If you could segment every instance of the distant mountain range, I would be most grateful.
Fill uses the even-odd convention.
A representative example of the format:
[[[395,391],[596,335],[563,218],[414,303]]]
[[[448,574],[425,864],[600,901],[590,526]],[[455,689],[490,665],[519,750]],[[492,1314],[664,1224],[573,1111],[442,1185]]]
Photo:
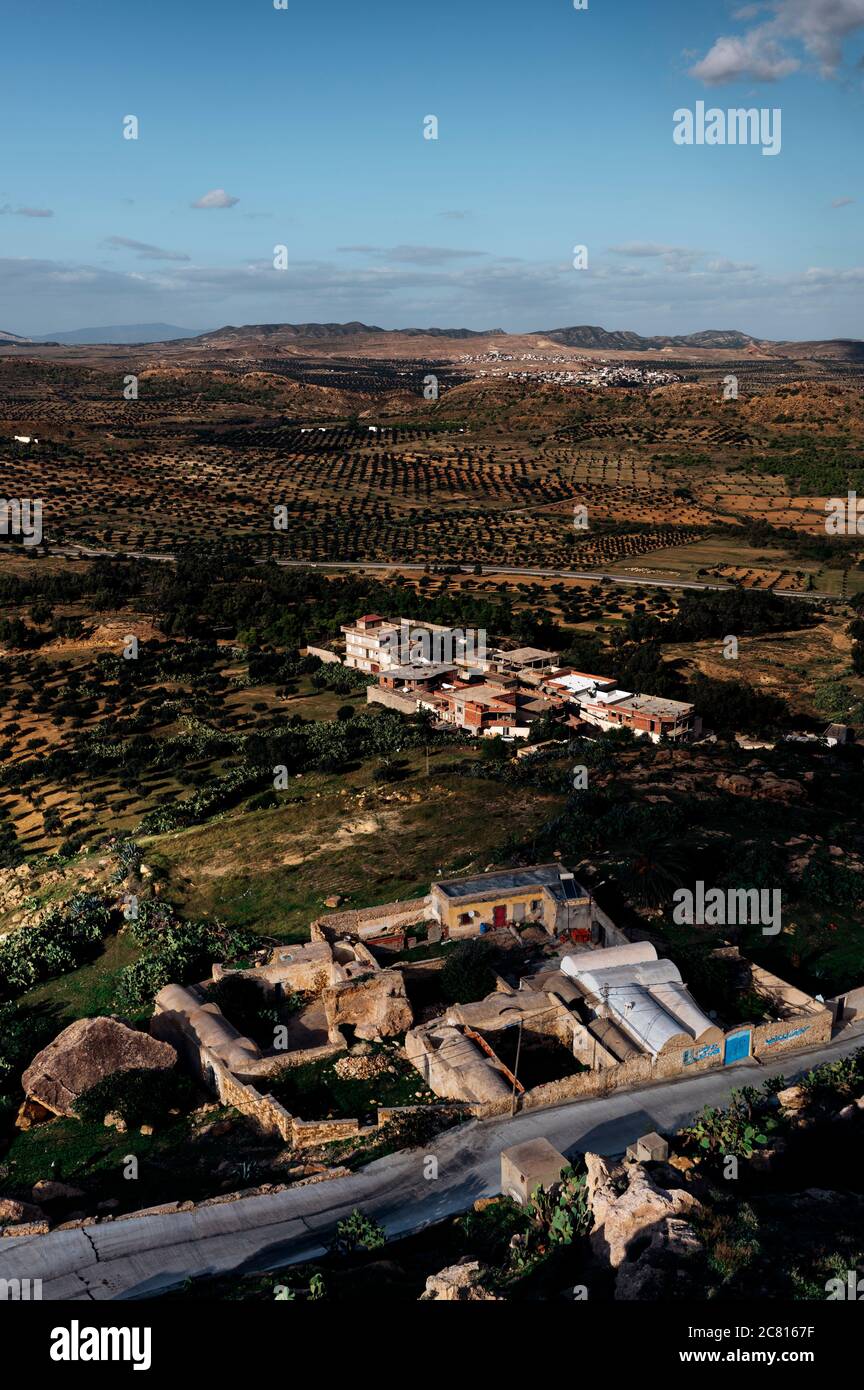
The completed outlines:
[[[275,337],[282,339],[294,337],[309,341],[348,338],[375,335],[388,335],[404,337],[436,337],[452,339],[462,339],[486,337],[495,335],[506,336],[503,329],[479,330],[470,330],[463,328],[410,328],[390,330],[356,321],[345,323],[317,323],[289,324],[281,323],[235,326],[230,325],[199,336],[209,340],[238,336],[256,336],[265,339]]]
[[[761,340],[736,330],[708,330],[682,336],[658,336],[646,337],[630,331],[609,331],[599,327],[583,325],[575,327],[538,331],[538,335],[569,347],[574,347],[638,351],[680,347],[689,347],[727,349],[745,349],[750,346],[759,344]]]
[[[541,337],[568,347],[635,351],[679,347],[741,349],[760,341],[737,330],[709,330],[686,336],[668,336],[646,337],[630,331],[609,331],[599,327],[586,325],[548,330],[539,330],[526,334],[507,334],[504,329],[472,330],[461,328],[409,328],[390,330],[354,321],[349,323],[263,324],[259,325],[227,326],[201,336],[210,340],[236,336],[286,339],[296,337],[309,341],[381,335],[400,337],[425,337],[455,339],[502,337]]]
[[[36,343],[85,344],[132,344],[167,341],[198,336],[197,331],[162,323],[148,323],[146,324],[122,325],[78,329],[33,336],[29,339],[19,339],[13,334],[0,334],[3,340],[31,341]]]
[[[807,357],[823,355],[864,360],[864,341],[839,339],[800,343],[763,340],[737,330],[710,329],[687,335],[644,336],[628,330],[610,331],[598,326],[585,325],[515,334],[500,329],[472,330],[461,328],[408,328],[391,330],[355,321],[347,323],[261,324],[225,327],[200,335],[199,341],[208,345],[246,348],[255,342],[289,346],[301,345],[313,350],[318,346],[332,350],[353,341],[370,349],[390,339],[394,345],[415,339],[450,340],[508,340],[516,346],[555,344],[573,349],[618,354],[692,352],[746,353],[756,355],[798,355],[798,349]]]
[[[832,339],[801,342],[760,339],[740,331],[711,329],[684,335],[645,336],[629,330],[610,331],[598,326],[582,325],[517,334],[498,329],[472,330],[461,328],[408,328],[391,330],[357,321],[345,323],[273,323],[226,326],[202,333],[163,323],[152,323],[78,329],[27,337],[0,330],[0,343],[15,345],[156,345],[184,340],[198,348],[212,346],[228,351],[254,351],[258,345],[331,353],[352,348],[379,356],[393,349],[395,355],[401,355],[398,345],[421,339],[441,341],[486,340],[489,348],[506,346],[500,340],[509,340],[517,350],[552,344],[577,350],[624,355],[643,353],[692,353],[697,358],[706,353],[813,358],[822,357],[864,362],[864,341],[852,339]],[[429,347],[421,343],[413,351],[429,351]]]

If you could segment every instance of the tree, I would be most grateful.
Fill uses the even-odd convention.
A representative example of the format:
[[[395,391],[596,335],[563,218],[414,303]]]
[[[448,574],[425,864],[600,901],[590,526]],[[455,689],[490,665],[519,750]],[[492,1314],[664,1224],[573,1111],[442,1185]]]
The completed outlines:
[[[481,938],[460,942],[449,953],[441,973],[441,987],[445,998],[454,1003],[467,1003],[483,998],[495,988],[495,976],[491,963],[494,953],[491,944]]]

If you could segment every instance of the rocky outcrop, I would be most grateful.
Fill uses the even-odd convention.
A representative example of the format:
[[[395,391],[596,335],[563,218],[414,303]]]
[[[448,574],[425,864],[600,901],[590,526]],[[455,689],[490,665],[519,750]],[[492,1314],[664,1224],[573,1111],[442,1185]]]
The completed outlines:
[[[31,926],[38,925],[55,909],[57,900],[62,900],[67,894],[62,890],[71,885],[74,892],[99,879],[107,861],[102,860],[97,867],[87,867],[79,864],[37,873],[30,864],[23,863],[13,867],[0,868],[0,913],[7,927]]]
[[[13,1199],[0,1199],[0,1227],[36,1222],[41,1221],[44,1215],[39,1206]]]
[[[32,1190],[33,1201],[43,1205],[61,1201],[76,1200],[85,1196],[81,1189],[57,1180],[42,1179],[35,1184]]]
[[[594,1219],[590,1240],[594,1255],[615,1270],[615,1299],[638,1300],[675,1297],[685,1292],[690,1281],[686,1268],[687,1262],[700,1253],[703,1248],[689,1219],[702,1209],[693,1194],[676,1187],[662,1188],[643,1164],[631,1163],[610,1167],[601,1156],[586,1153],[588,1202]]]
[[[776,1092],[776,1099],[782,1111],[787,1114],[796,1114],[806,1106],[807,1098],[805,1091],[800,1085],[794,1085]]]
[[[615,1299],[623,1301],[651,1301],[692,1294],[692,1279],[685,1267],[687,1262],[700,1254],[703,1248],[691,1224],[682,1219],[667,1216],[651,1233],[648,1243],[641,1248],[638,1258],[632,1261],[625,1260],[619,1268],[615,1285]]]
[[[375,1041],[402,1033],[411,1027],[413,1015],[406,993],[403,976],[399,970],[384,970],[363,978],[347,981],[326,989],[323,994],[328,1026],[332,1030],[348,1025],[354,1026],[356,1038]]]
[[[719,773],[716,778],[716,786],[732,795],[745,797],[749,800],[768,800],[789,804],[805,797],[805,788],[797,781],[790,779],[781,779],[769,771],[761,775],[749,776],[738,773]]]
[[[26,1131],[41,1123],[54,1118],[54,1113],[35,1100],[25,1099],[20,1105],[15,1122],[15,1127],[22,1131]]]
[[[34,1058],[21,1079],[25,1095],[56,1115],[74,1115],[77,1099],[104,1078],[121,1071],[170,1070],[176,1062],[176,1052],[169,1044],[158,1041],[111,1018],[78,1019],[66,1028]]]
[[[498,1301],[497,1296],[482,1287],[483,1269],[479,1262],[464,1260],[429,1277],[420,1301]]]

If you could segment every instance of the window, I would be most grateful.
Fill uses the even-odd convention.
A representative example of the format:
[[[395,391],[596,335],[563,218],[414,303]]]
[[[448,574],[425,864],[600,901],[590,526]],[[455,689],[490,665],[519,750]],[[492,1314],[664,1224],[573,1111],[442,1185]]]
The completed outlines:
[[[472,913],[470,912],[460,913],[458,921],[460,925],[470,925],[472,918]]]
[[[533,913],[541,909],[541,900],[532,900],[530,905],[530,909]]]

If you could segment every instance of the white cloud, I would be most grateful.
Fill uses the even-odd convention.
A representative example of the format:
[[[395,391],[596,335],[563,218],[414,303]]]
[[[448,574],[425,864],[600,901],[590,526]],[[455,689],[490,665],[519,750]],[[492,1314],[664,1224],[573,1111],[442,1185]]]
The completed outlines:
[[[772,41],[759,29],[741,38],[731,37],[719,37],[706,56],[690,69],[690,74],[710,86],[720,85],[746,78],[771,82],[779,80],[790,75],[800,68],[800,61],[784,55],[776,43]]]
[[[364,245],[351,245],[337,248],[338,252],[369,255],[379,259],[405,264],[430,265],[441,265],[449,261],[486,256],[486,252],[478,250],[403,244],[394,247],[386,248]]]
[[[691,75],[711,86],[747,79],[768,82],[780,80],[801,69],[803,63],[790,46],[798,45],[808,57],[816,61],[821,77],[834,77],[842,63],[844,42],[864,26],[864,0],[773,0],[768,7],[750,6],[738,13],[738,18],[746,20],[767,9],[773,17],[737,36],[720,36],[707,54],[689,70]]]
[[[191,206],[198,209],[220,209],[233,207],[239,202],[239,198],[230,195],[223,189],[219,188],[210,191],[193,202]]]
[[[702,257],[692,269],[672,274],[662,255],[641,257],[630,264],[619,255],[593,258],[591,269],[576,274],[569,263],[533,263],[488,256],[464,264],[370,263],[359,266],[329,261],[297,261],[281,273],[266,258],[245,265],[139,264],[132,273],[85,265],[25,259],[0,261],[0,303],[22,332],[49,331],[60,323],[151,321],[171,318],[213,326],[227,322],[365,320],[388,325],[445,324],[477,328],[499,325],[516,332],[587,322],[648,332],[690,332],[720,322],[765,338],[856,337],[864,314],[864,267],[817,267],[781,277],[742,263]]]
[[[116,249],[127,249],[135,251],[139,259],[187,262],[191,259],[187,254],[162,249],[151,244],[120,236],[111,236],[106,239],[106,245]]]
[[[646,242],[630,242],[610,247],[609,250],[616,255],[645,259],[661,258],[667,270],[679,273],[687,273],[704,254],[696,249]]]
[[[54,214],[51,209],[21,206],[14,208],[10,205],[6,204],[0,208],[0,214],[5,215],[15,215],[33,218],[51,218]]]
[[[823,287],[849,285],[855,285],[864,283],[864,267],[851,267],[843,269],[830,267],[810,267],[805,272],[802,278],[802,285]]]
[[[610,251],[617,254],[641,257],[657,257],[666,255],[673,251],[677,248],[654,243],[640,242],[631,242],[609,247]]]
[[[831,207],[835,209],[855,204],[856,200],[851,197],[843,197],[832,200]]]

